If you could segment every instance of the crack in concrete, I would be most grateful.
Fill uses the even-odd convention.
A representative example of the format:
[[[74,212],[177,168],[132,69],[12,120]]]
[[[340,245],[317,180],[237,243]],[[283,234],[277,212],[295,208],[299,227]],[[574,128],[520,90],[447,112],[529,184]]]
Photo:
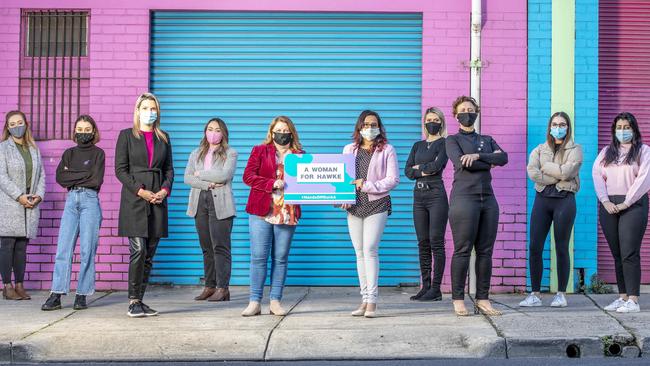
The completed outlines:
[[[56,320],[53,322],[49,323],[42,327],[20,338],[19,340],[22,341],[46,329],[67,319],[81,310],[73,310],[61,318]],[[89,302],[88,305],[90,305],[108,296],[113,293],[113,291],[109,291],[101,296]],[[11,353],[13,356],[13,343],[11,343]]]
[[[509,359],[508,350],[508,340],[498,328],[495,323],[491,318],[491,317],[483,314],[479,312],[479,315],[482,315],[492,327],[494,330],[497,336],[503,339],[504,345],[504,353],[505,359]],[[475,307],[477,301],[470,295],[468,295],[468,296],[474,305]],[[507,306],[505,306],[509,308],[511,307]]]
[[[640,355],[639,353],[640,358],[643,354],[641,345],[638,342],[638,340],[636,336],[632,330],[626,326],[617,318],[600,306],[589,294],[585,293],[582,295],[584,296],[588,299],[599,309],[608,316],[613,319],[632,337],[632,341],[634,345],[636,345],[639,349]]]
[[[262,359],[264,362],[268,361],[267,356],[267,354],[271,338],[274,332],[284,320],[284,319],[290,315],[292,310],[298,306],[310,293],[310,287],[308,287],[307,290],[298,300],[287,312],[287,314],[280,319],[271,330],[267,338],[265,347]]]

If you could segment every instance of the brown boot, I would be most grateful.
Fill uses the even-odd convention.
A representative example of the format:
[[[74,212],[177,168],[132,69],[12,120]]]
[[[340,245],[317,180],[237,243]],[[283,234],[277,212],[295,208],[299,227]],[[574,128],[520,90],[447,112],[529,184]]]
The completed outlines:
[[[18,295],[12,285],[5,285],[3,289],[3,298],[6,300],[22,300],[22,296]]]
[[[230,300],[230,296],[229,289],[227,288],[217,288],[215,293],[209,298],[207,300],[211,302],[231,301]]]
[[[15,292],[16,290],[17,295],[21,297],[23,301],[24,300],[31,300],[31,297],[25,290],[23,283],[16,283]]]
[[[197,296],[193,299],[197,301],[202,301],[207,299],[214,294],[216,290],[215,288],[205,287],[200,295]]]

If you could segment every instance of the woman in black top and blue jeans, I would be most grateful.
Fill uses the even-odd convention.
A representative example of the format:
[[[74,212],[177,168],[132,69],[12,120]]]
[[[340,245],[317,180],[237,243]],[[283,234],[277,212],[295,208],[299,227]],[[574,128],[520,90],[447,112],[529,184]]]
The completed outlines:
[[[499,207],[491,186],[492,177],[490,172],[493,167],[506,165],[509,157],[490,136],[477,134],[473,126],[480,110],[476,101],[472,97],[462,96],[454,101],[452,108],[454,115],[461,125],[458,134],[449,136],[446,140],[446,151],[455,168],[450,203],[449,218],[454,244],[454,252],[451,265],[452,287],[452,297],[455,313],[460,316],[470,315],[464,304],[464,293],[472,248],[476,251],[476,298],[475,313],[481,312],[486,315],[502,315],[499,311],[495,310],[488,299],[492,268],[492,253],[496,238],[499,219]]]
[[[413,216],[418,243],[421,278],[422,286],[419,292],[409,299],[423,301],[438,301],[443,298],[440,290],[445,264],[445,232],[449,207],[442,174],[448,160],[445,147],[446,126],[444,116],[441,110],[435,107],[431,107],[425,112],[424,125],[426,132],[426,140],[419,141],[414,144],[409,155],[405,169],[405,174],[408,178],[417,181],[414,187]]]

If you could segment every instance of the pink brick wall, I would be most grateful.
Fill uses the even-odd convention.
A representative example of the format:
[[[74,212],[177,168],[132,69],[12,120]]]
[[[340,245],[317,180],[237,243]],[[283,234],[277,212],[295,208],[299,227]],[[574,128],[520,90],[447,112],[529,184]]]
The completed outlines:
[[[484,9],[483,58],[489,65],[483,70],[482,116],[483,132],[494,136],[510,156],[509,166],[496,170],[494,183],[501,208],[500,231],[495,250],[494,290],[502,292],[525,288],[526,210],[525,176],[526,142],[522,138],[526,133],[526,1],[491,0]],[[130,125],[134,98],[148,88],[149,9],[161,9],[161,2],[150,0],[130,2],[120,0],[107,5],[103,4],[91,9],[90,42],[90,112],[99,122],[104,140],[99,144],[107,153],[107,178],[101,195],[104,220],[98,253],[98,289],[123,289],[126,285],[128,250],[123,239],[116,237],[120,186],[113,175],[114,142],[118,131]],[[425,0],[360,0],[352,2],[285,0],[276,1],[226,0],[218,2],[199,0],[189,4],[179,1],[165,3],[164,9],[198,9],[255,11],[414,11],[423,13],[423,62],[422,107],[439,106],[445,111],[448,120],[452,120],[450,104],[456,96],[469,93],[469,70],[462,65],[469,59],[469,2],[449,2]],[[36,288],[49,288],[59,218],[63,206],[64,194],[53,181],[53,170],[63,149],[70,146],[69,142],[49,141],[40,144],[46,160],[49,192],[45,202],[40,236],[30,248],[29,287]],[[47,8],[53,5],[45,0],[7,0],[0,5],[1,24],[0,29],[0,84],[9,87],[0,89],[0,113],[16,107],[18,90],[19,7]],[[77,0],[61,0],[56,6],[68,8],[85,8],[87,3]],[[450,259],[453,248],[450,233],[447,238],[447,252]],[[450,121],[450,132],[457,130],[457,122]],[[451,185],[451,169],[447,170],[447,187]],[[448,289],[449,260],[445,282]]]

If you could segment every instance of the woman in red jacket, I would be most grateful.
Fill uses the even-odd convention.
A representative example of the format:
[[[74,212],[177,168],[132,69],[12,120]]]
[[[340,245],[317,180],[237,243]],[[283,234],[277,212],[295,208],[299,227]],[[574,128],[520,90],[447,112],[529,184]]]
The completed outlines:
[[[284,204],[284,159],[288,153],[303,153],[297,132],[293,123],[288,117],[280,116],[274,119],[270,125],[266,138],[262,144],[253,148],[243,175],[243,182],[251,187],[246,209],[249,216],[250,251],[250,301],[248,307],[242,312],[242,316],[253,316],[261,314],[261,303],[267,272],[267,262],[270,253],[272,260],[271,269],[270,310],[271,315],[285,316],[287,312],[282,307],[280,303],[287,272],[287,265],[290,246],[300,215],[300,206]]]

